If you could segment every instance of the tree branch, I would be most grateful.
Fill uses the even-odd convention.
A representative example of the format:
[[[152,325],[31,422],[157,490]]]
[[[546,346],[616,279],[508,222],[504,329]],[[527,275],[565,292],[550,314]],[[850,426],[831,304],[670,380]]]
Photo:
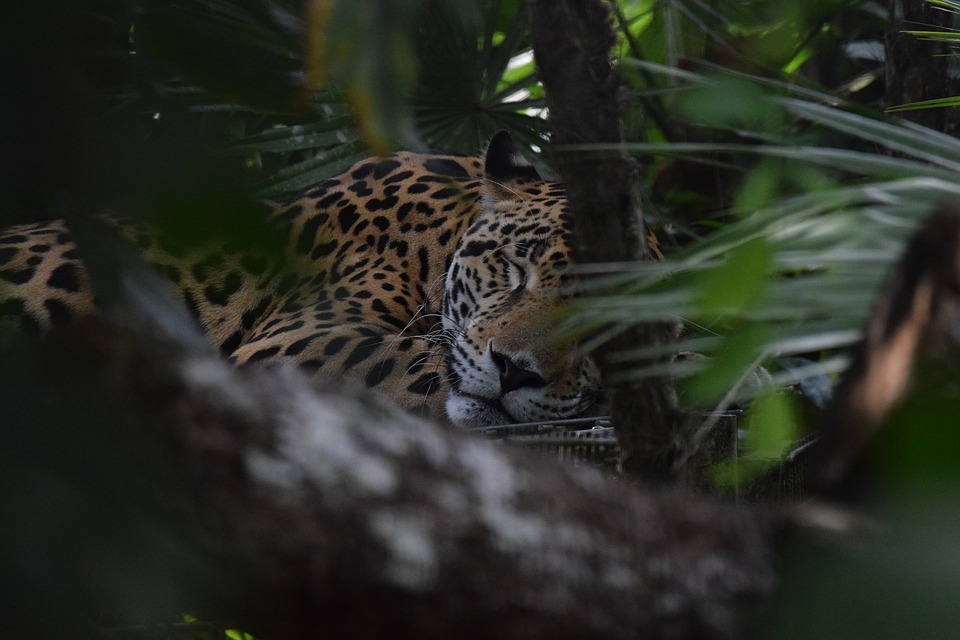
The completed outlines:
[[[294,371],[236,371],[217,359],[100,326],[79,341],[86,349],[65,359],[63,343],[46,360],[6,357],[0,372],[7,429],[0,436],[2,485],[28,496],[51,484],[69,486],[61,502],[72,503],[54,527],[31,516],[5,526],[5,548],[38,577],[66,593],[91,594],[81,611],[115,611],[119,622],[144,624],[145,616],[185,610],[215,620],[226,620],[264,638],[343,637],[441,638],[664,638],[739,637],[749,607],[771,589],[774,579],[771,545],[775,520],[770,515],[677,492],[651,492],[616,482],[591,469],[569,468],[494,443],[461,435],[406,415],[366,392],[334,385],[317,396]],[[39,619],[31,619],[34,635],[44,636],[51,619],[77,598],[62,597]],[[46,567],[45,559],[65,554],[73,558],[70,570]],[[95,513],[111,514],[90,531],[83,519]],[[103,577],[113,567],[122,589]]]

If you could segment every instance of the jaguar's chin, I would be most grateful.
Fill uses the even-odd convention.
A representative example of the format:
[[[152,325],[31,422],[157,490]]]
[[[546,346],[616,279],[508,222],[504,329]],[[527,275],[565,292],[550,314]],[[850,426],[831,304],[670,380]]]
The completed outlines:
[[[605,412],[606,404],[604,396],[600,393],[588,394],[575,405],[549,416],[540,414],[527,415],[521,410],[511,413],[505,405],[510,405],[500,399],[489,399],[469,394],[455,387],[448,394],[445,405],[447,416],[454,425],[460,427],[485,427],[518,423],[534,422],[591,417]]]
[[[457,389],[452,389],[446,399],[446,412],[451,422],[457,427],[480,427],[512,423],[517,421],[506,412],[498,401],[490,400],[467,394]]]

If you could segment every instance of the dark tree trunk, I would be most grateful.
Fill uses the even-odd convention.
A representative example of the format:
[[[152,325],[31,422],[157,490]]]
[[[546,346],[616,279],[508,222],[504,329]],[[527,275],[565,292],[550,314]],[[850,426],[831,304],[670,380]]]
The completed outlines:
[[[951,75],[950,66],[955,65],[953,52],[947,44],[922,40],[915,36],[901,32],[907,30],[952,31],[955,27],[955,15],[919,0],[889,0],[890,17],[886,37],[886,105],[890,107],[914,102],[960,95],[960,84],[954,71]],[[902,114],[907,119],[954,136],[960,134],[960,111],[956,108],[937,108],[907,111]]]
[[[609,61],[614,40],[608,6],[601,0],[527,0],[537,67],[545,89],[553,136],[553,152],[565,183],[574,220],[576,258],[581,264],[649,260],[639,196],[639,170],[635,160],[613,149],[623,141],[619,102],[621,85],[619,75]],[[601,346],[595,354],[611,391],[611,414],[624,455],[623,469],[646,479],[663,480],[669,476],[679,422],[672,386],[669,380],[657,379],[641,383],[625,381],[618,374],[615,355],[629,349],[669,341],[673,335],[669,327],[649,326],[630,330]],[[577,152],[572,146],[585,143],[606,143],[612,149],[600,155]]]

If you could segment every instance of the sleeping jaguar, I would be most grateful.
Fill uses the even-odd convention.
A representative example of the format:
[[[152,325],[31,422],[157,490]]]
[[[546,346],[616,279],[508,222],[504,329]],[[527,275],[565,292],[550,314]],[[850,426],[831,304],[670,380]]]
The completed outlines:
[[[271,224],[283,236],[287,254],[281,265],[222,245],[200,249],[174,250],[158,235],[131,223],[114,223],[172,283],[219,349],[237,364],[291,362],[315,377],[346,376],[385,393],[406,409],[466,427],[592,415],[601,401],[596,365],[579,355],[575,344],[550,335],[569,277],[571,228],[563,186],[544,181],[516,150],[508,133],[502,131],[492,139],[484,159],[440,154],[399,153],[385,159],[367,159],[285,203],[271,203]],[[0,330],[36,332],[94,311],[92,287],[66,224],[60,221],[11,227],[0,238]]]

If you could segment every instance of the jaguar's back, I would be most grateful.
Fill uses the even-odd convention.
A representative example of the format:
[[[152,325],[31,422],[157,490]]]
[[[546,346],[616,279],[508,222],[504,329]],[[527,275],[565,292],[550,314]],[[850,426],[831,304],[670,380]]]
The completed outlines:
[[[507,133],[496,135],[484,159],[438,154],[399,153],[386,159],[365,160],[287,203],[271,203],[273,224],[287,248],[281,261],[219,243],[201,248],[178,249],[151,230],[132,224],[113,222],[167,276],[223,353],[238,363],[289,361],[316,377],[345,375],[386,393],[406,408],[466,425],[571,417],[588,413],[600,397],[591,361],[574,357],[573,345],[550,339],[552,317],[564,300],[561,290],[570,260],[570,228],[562,186],[544,182],[516,151]],[[34,333],[95,311],[96,305],[84,265],[64,222],[54,222],[13,227],[0,236],[0,326],[6,331]]]

